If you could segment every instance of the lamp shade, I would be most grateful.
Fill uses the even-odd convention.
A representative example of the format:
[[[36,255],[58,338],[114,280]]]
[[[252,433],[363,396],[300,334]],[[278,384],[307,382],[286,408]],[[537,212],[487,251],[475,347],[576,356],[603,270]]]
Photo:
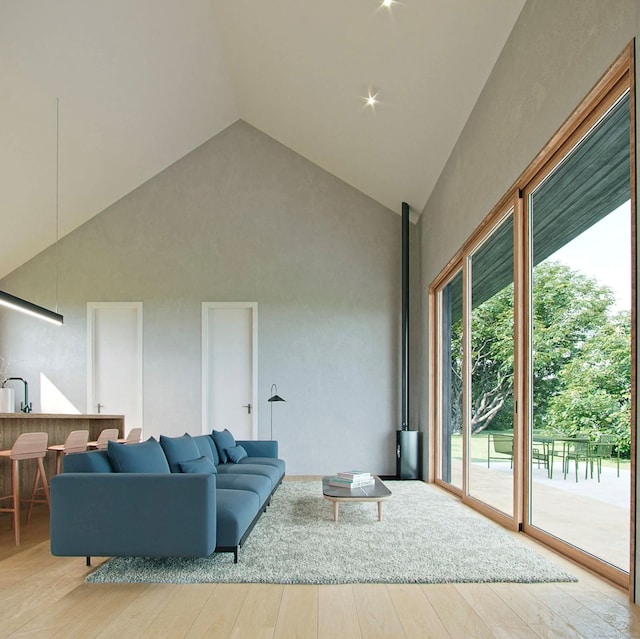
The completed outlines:
[[[271,402],[286,402],[286,400],[281,397],[277,394],[275,394],[266,401]]]

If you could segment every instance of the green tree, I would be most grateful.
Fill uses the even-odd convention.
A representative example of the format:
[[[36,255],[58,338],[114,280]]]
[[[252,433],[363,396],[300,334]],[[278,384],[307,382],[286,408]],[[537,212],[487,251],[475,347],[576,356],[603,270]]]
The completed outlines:
[[[615,434],[622,456],[628,456],[630,449],[630,410],[631,392],[630,347],[631,325],[629,312],[621,312],[613,317],[585,342],[579,354],[571,361],[567,363],[559,373],[560,389],[550,400],[548,406],[548,422],[551,427],[568,435],[587,434],[594,440],[600,433]]]
[[[615,299],[612,291],[595,280],[558,262],[544,262],[535,267],[533,277],[533,408],[534,428],[559,430],[570,435],[591,425],[590,431],[614,431],[628,440],[629,425],[630,369],[630,326],[628,313],[612,317],[611,312]],[[514,341],[513,284],[506,287],[473,309],[471,344],[472,388],[471,427],[473,434],[486,429],[511,429],[513,425]],[[452,406],[460,405],[462,385],[460,356],[452,357]],[[461,353],[461,323],[457,322],[452,328],[452,354]]]
[[[534,429],[549,429],[549,402],[561,390],[563,382],[560,373],[564,367],[580,354],[586,342],[600,331],[609,323],[609,310],[615,302],[614,294],[609,287],[602,285],[598,281],[557,262],[544,262],[534,267],[533,280],[533,406]]]

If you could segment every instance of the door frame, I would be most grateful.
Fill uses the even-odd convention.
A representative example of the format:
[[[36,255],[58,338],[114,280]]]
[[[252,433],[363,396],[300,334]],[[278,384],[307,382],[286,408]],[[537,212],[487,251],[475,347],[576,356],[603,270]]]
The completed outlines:
[[[95,329],[95,311],[102,308],[119,308],[137,310],[137,328],[136,333],[138,348],[137,358],[138,362],[137,394],[140,419],[140,424],[144,429],[143,372],[143,302],[87,302],[87,414],[96,414],[92,407],[95,406],[94,385]]]
[[[209,356],[209,311],[213,309],[247,309],[251,311],[252,346],[251,350],[252,362],[251,370],[252,380],[252,394],[251,401],[253,406],[251,429],[253,439],[258,439],[258,308],[258,302],[202,302],[202,348],[201,352],[202,372],[201,376],[202,384],[201,396],[202,400],[202,417],[201,430],[202,434],[209,434]]]

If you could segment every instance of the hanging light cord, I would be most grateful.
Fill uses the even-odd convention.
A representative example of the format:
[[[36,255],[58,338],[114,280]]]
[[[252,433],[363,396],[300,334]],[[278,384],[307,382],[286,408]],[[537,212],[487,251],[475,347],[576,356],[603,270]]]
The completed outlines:
[[[55,243],[56,277],[55,309],[58,313],[59,289],[59,216],[59,98],[56,96],[56,198]]]

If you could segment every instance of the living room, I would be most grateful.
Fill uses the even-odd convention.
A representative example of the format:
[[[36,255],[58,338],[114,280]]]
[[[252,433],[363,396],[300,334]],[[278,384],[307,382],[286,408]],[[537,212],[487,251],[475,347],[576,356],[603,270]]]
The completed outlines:
[[[44,377],[76,410],[87,413],[87,303],[142,301],[143,329],[143,408],[145,437],[202,433],[202,303],[249,301],[258,304],[257,439],[277,438],[288,475],[322,475],[346,467],[365,467],[383,476],[395,473],[395,432],[399,427],[400,363],[401,200],[420,202],[423,185],[388,202],[365,186],[364,177],[346,161],[331,163],[323,146],[316,151],[273,134],[253,110],[261,108],[229,92],[215,122],[206,122],[216,135],[186,138],[171,146],[170,137],[136,153],[155,156],[158,163],[141,176],[137,154],[126,155],[109,137],[126,137],[126,133],[92,126],[98,112],[84,113],[80,88],[94,91],[98,80],[82,74],[73,94],[56,90],[56,76],[43,62],[50,55],[73,76],[79,50],[64,47],[66,25],[78,40],[104,18],[105,6],[88,8],[74,29],[69,14],[37,25],[28,19],[45,10],[37,3],[24,3],[34,12],[1,22],[13,33],[3,53],[15,93],[9,113],[13,118],[27,97],[40,96],[30,107],[40,123],[41,181],[36,207],[46,211],[37,224],[22,215],[16,201],[2,208],[8,243],[31,248],[31,253],[3,268],[1,289],[47,307],[57,305],[66,318],[63,327],[52,327],[0,308],[0,354],[11,360],[11,374],[30,380],[31,401],[40,412]],[[410,425],[425,433],[424,478],[432,477],[428,378],[428,286],[640,29],[640,14],[635,2],[527,1],[516,8],[495,58],[476,92],[423,202],[412,206]],[[355,155],[374,152],[366,143],[394,104],[380,86],[379,104],[372,114],[356,94],[351,127],[359,132]],[[381,28],[400,29],[408,17],[380,12],[378,1],[354,3]],[[312,109],[296,117],[308,119],[308,137],[335,143],[338,158],[344,141],[324,122],[315,129]],[[134,73],[116,94],[104,96],[103,111],[122,110],[123,94],[145,84]],[[60,238],[56,241],[56,169],[55,96],[60,98],[59,194]],[[95,160],[82,149],[105,143],[113,157]],[[186,33],[210,10],[209,3],[198,3]],[[287,403],[270,406],[268,401],[274,382]],[[162,103],[165,131],[171,131],[171,110],[179,105]],[[403,162],[387,145],[383,165]],[[232,25],[238,17],[227,7],[217,7]],[[83,207],[93,215],[78,224],[74,215]],[[411,11],[412,3],[399,1],[391,11]],[[133,21],[127,23],[133,34],[145,29]],[[84,183],[81,197],[69,175]],[[187,114],[196,127],[201,111]],[[39,41],[41,50],[20,58]],[[169,59],[185,45],[174,42]],[[67,136],[73,121],[80,124],[71,138]],[[107,188],[110,181],[120,189],[116,196]],[[96,62],[109,61],[106,48]],[[101,50],[96,40],[85,51]],[[426,176],[424,167],[410,169]],[[157,95],[168,101],[171,91]]]

